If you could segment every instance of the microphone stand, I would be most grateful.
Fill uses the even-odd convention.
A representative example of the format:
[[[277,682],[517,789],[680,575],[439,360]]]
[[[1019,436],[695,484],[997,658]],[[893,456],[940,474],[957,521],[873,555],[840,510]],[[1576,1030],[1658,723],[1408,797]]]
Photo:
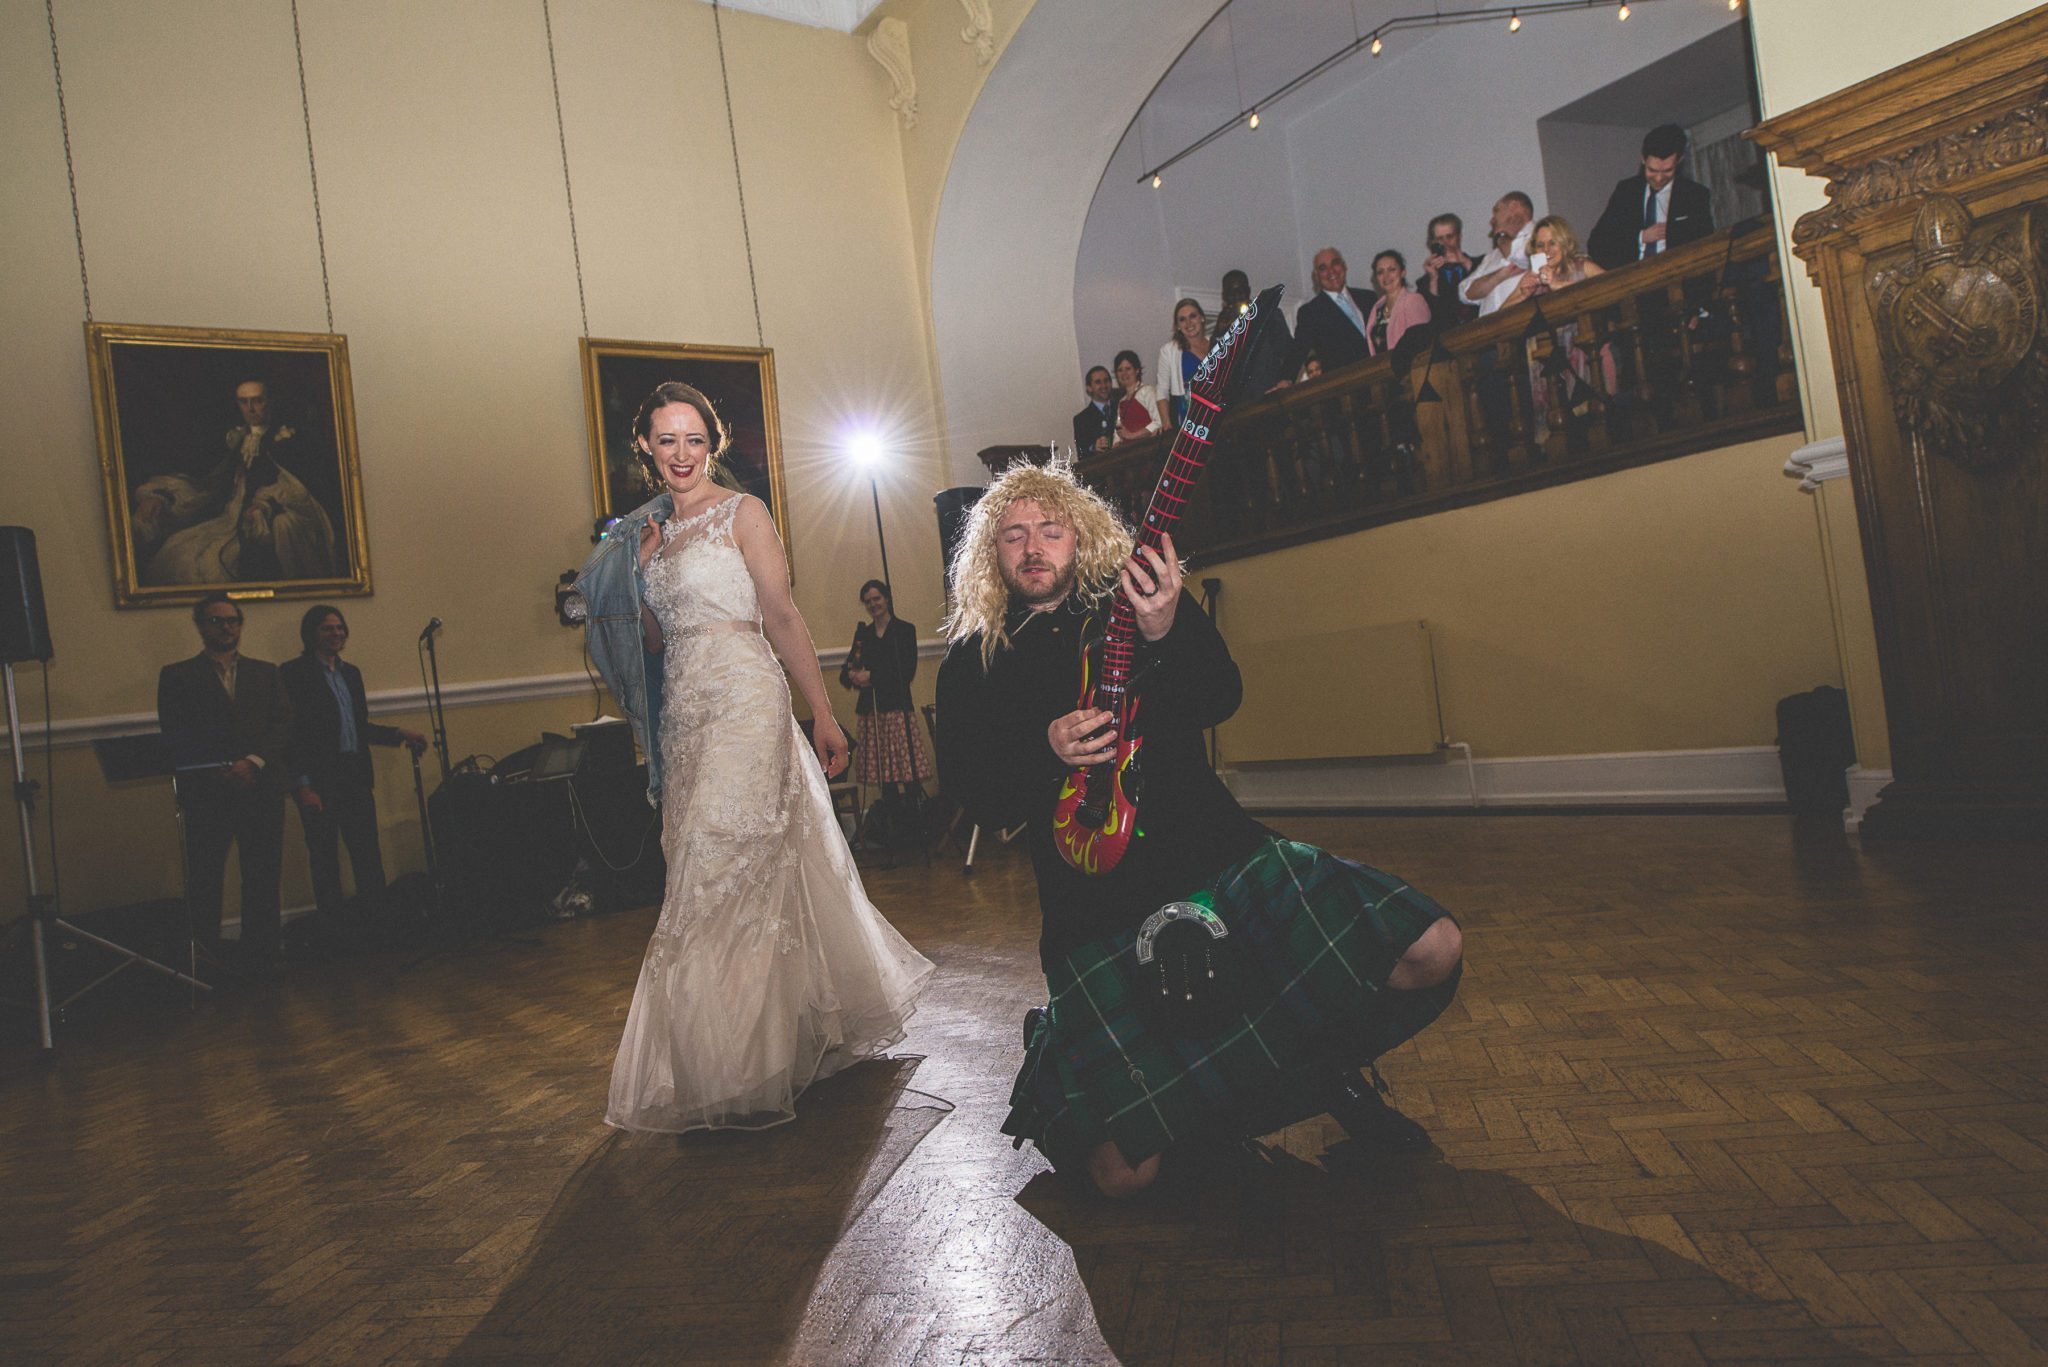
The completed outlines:
[[[450,749],[446,729],[441,687],[438,675],[438,659],[435,638],[439,623],[437,618],[422,636],[420,645],[424,651],[430,677],[427,700],[429,718],[443,781],[447,781],[451,773]]]

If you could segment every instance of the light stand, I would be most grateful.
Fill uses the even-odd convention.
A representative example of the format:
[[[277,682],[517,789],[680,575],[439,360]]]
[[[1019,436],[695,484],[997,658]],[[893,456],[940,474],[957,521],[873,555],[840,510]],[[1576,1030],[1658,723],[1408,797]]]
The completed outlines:
[[[197,978],[95,934],[59,917],[54,895],[41,892],[33,838],[35,795],[40,785],[27,778],[22,742],[14,664],[0,661],[0,673],[3,677],[15,800],[22,846],[36,990],[36,1008],[41,1049],[53,1049],[52,1015],[132,964],[147,967],[198,990],[212,990]],[[51,930],[94,944],[120,957],[122,962],[54,1006],[50,999],[47,965],[48,936]]]

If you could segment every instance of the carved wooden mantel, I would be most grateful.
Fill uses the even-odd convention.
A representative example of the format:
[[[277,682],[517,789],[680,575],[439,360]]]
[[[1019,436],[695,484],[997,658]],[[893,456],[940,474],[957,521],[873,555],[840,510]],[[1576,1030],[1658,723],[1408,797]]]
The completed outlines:
[[[1767,122],[1749,134],[1783,163],[1828,179],[1829,204],[1799,220],[1792,239],[1824,299],[1879,648],[1895,779],[1862,824],[1867,837],[1942,832],[2048,834],[2048,6]]]

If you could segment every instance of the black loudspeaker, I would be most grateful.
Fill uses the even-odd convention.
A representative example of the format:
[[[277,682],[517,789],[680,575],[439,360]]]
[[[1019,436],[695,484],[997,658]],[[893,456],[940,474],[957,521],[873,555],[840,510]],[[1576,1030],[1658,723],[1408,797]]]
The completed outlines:
[[[34,535],[28,527],[0,526],[0,661],[11,663],[33,660],[48,662],[53,655],[40,579]]]
[[[934,496],[938,520],[946,588],[950,592],[952,585],[952,561],[964,531],[968,515],[986,491],[982,486],[963,486],[942,490]]]

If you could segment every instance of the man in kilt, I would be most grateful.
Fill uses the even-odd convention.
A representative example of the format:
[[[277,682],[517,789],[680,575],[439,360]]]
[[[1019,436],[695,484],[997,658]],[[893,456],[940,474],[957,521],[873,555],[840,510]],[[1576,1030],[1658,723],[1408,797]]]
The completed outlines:
[[[1208,763],[1201,733],[1232,715],[1241,701],[1241,676],[1214,624],[1185,591],[1169,537],[1160,553],[1140,548],[1107,505],[1063,470],[1019,465],[995,480],[971,515],[953,562],[955,602],[937,688],[941,782],[986,829],[1027,824],[1043,919],[1040,949],[1050,1002],[1025,1017],[1025,1056],[1003,1132],[1034,1141],[1059,1170],[1085,1173],[1104,1195],[1129,1196],[1152,1183],[1168,1150],[1234,1143],[1328,1111],[1359,1143],[1382,1149],[1427,1147],[1421,1126],[1385,1106],[1359,1071],[1433,1021],[1451,1001],[1463,968],[1460,929],[1440,906],[1393,877],[1274,834],[1241,810]],[[1132,681],[1141,698],[1142,777],[1136,837],[1113,871],[1090,877],[1069,866],[1055,849],[1051,815],[1067,770],[1104,761],[1116,752],[1110,713],[1077,709],[1085,646],[1100,636],[1117,586],[1131,599],[1141,637]]]

